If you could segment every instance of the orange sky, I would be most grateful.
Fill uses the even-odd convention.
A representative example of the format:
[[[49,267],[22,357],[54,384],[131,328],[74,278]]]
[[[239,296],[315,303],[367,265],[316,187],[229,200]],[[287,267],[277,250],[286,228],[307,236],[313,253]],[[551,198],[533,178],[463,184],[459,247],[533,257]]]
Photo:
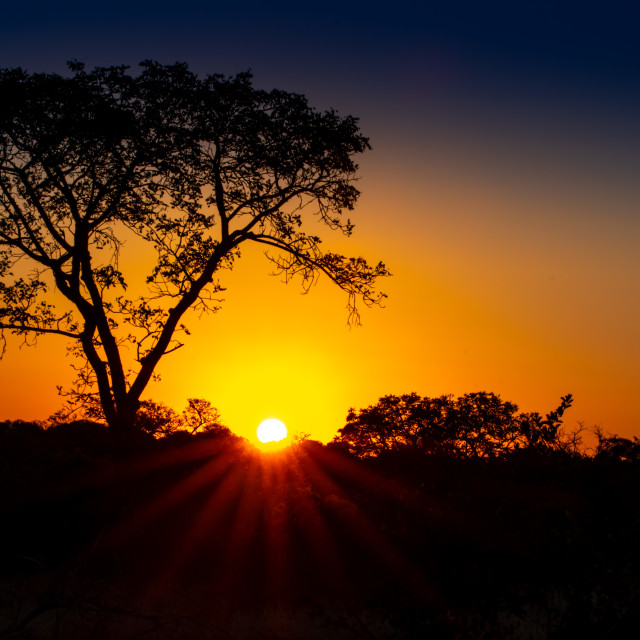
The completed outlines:
[[[161,366],[162,382],[150,386],[147,396],[181,410],[190,396],[209,399],[236,433],[252,436],[261,418],[281,417],[290,428],[326,442],[343,426],[348,408],[368,406],[383,394],[413,392],[431,396],[487,390],[518,404],[522,410],[545,412],[557,407],[561,395],[572,393],[576,402],[565,416],[569,428],[580,422],[626,436],[640,435],[640,338],[640,191],[638,184],[640,53],[634,20],[612,11],[579,12],[562,3],[534,12],[519,3],[492,6],[399,2],[390,7],[361,2],[317,5],[286,3],[274,7],[248,0],[241,6],[187,0],[182,3],[154,3],[153,20],[144,7],[128,5],[128,17],[101,4],[59,7],[43,2],[40,12],[19,4],[7,8],[0,29],[0,66],[23,66],[32,71],[64,71],[64,61],[77,57],[89,65],[135,64],[146,57],[168,63],[185,59],[198,74],[253,70],[256,87],[304,92],[312,105],[358,116],[374,148],[361,159],[361,198],[353,217],[357,229],[350,240],[326,237],[328,248],[385,262],[394,275],[381,285],[389,295],[385,309],[362,310],[363,327],[348,329],[344,296],[322,282],[307,296],[269,276],[269,264],[248,252],[226,280],[226,302],[218,314],[189,322],[192,335],[183,349],[167,357]],[[38,348],[18,350],[14,340],[0,366],[0,418],[44,419],[59,407],[56,384],[68,385],[72,377],[62,340],[43,338]]]

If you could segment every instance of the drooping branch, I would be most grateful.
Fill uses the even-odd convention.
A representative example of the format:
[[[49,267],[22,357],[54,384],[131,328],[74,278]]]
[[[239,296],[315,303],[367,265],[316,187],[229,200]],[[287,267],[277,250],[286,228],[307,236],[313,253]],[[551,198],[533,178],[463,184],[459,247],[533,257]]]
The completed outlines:
[[[317,280],[319,275],[323,274],[349,295],[347,307],[349,311],[348,322],[356,325],[360,323],[360,315],[357,308],[357,301],[359,297],[366,306],[381,305],[387,295],[375,291],[373,287],[378,278],[390,275],[385,265],[381,262],[372,268],[363,258],[348,258],[337,254],[321,252],[316,239],[300,235],[295,242],[287,242],[267,234],[252,234],[248,237],[255,242],[278,249],[280,253],[276,256],[266,255],[275,266],[278,274],[283,274],[287,282],[299,275],[306,293]]]

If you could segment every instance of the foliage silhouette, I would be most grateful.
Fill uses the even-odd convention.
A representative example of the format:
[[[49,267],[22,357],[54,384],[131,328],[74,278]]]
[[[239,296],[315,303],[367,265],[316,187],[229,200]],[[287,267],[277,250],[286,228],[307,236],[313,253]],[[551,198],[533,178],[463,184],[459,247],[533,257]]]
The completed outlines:
[[[178,415],[173,409],[162,403],[159,403],[152,400],[144,400],[140,402],[138,411],[135,418],[135,425],[138,429],[155,437],[164,436],[175,432],[178,428]]]
[[[487,392],[468,393],[456,399],[451,395],[444,395],[437,398],[422,397],[415,393],[400,396],[390,395],[381,397],[377,403],[359,411],[349,410],[346,423],[334,438],[333,443],[347,447],[350,452],[360,457],[369,457],[400,450],[412,450],[425,454],[453,455],[470,458],[488,458],[501,457],[517,450],[526,449],[570,451],[561,428],[563,412],[572,404],[571,395],[564,396],[559,407],[542,418],[539,413],[518,413],[517,405],[501,400],[497,395]]]
[[[571,393],[561,398],[561,402],[558,408],[548,413],[543,420],[541,415],[535,412],[523,415],[521,418],[521,430],[526,439],[525,444],[527,447],[545,450],[553,449],[560,450],[567,450],[567,445],[572,446],[571,438],[568,442],[562,439],[563,434],[561,430],[562,420],[564,413],[571,405],[573,401]]]
[[[140,401],[140,405],[136,418],[136,428],[155,437],[165,437],[182,432],[189,435],[204,434],[210,437],[221,436],[231,436],[231,431],[222,424],[219,412],[207,400],[190,398],[184,411],[180,415],[165,404],[149,400]]]
[[[240,248],[250,244],[264,247],[276,271],[286,279],[300,278],[306,291],[320,275],[326,276],[347,294],[350,321],[358,322],[357,303],[378,304],[383,296],[375,291],[376,279],[389,274],[382,263],[371,266],[362,258],[345,257],[325,250],[318,232],[323,226],[349,235],[354,227],[344,213],[353,209],[359,194],[354,184],[357,168],[353,157],[369,148],[368,140],[360,133],[357,118],[313,110],[304,96],[277,90],[269,92],[253,89],[250,75],[196,77],[185,64],[163,65],[147,60],[138,76],[129,75],[125,66],[86,70],[80,62],[69,63],[71,75],[30,74],[18,68],[0,71],[0,310],[0,329],[21,335],[29,343],[45,333],[70,338],[81,363],[72,402],[100,404],[108,425],[120,433],[133,429],[141,397],[162,357],[182,346],[181,335],[189,333],[183,321],[188,310],[216,311],[223,288],[221,276],[240,256]],[[144,242],[156,255],[141,295],[120,268],[119,256],[125,241]]]
[[[595,453],[596,459],[619,462],[627,462],[640,463],[640,439],[635,436],[631,439],[625,438],[617,435],[605,434],[600,428],[595,431],[598,442]]]
[[[197,434],[231,434],[230,430],[222,424],[220,415],[217,409],[207,400],[201,399],[189,398],[187,401],[187,407],[182,413],[182,428],[191,435]]]

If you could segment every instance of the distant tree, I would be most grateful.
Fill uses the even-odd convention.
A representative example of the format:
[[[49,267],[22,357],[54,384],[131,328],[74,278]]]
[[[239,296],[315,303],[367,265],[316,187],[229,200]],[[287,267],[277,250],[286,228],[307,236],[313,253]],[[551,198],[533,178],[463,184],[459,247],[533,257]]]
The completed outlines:
[[[466,457],[485,458],[500,456],[514,449],[521,437],[518,418],[518,406],[513,403],[501,400],[499,396],[486,392],[475,392],[459,397],[453,404],[447,418],[449,426],[449,434],[455,441],[457,450]]]
[[[625,438],[617,435],[605,434],[599,427],[595,432],[598,442],[595,453],[595,459],[619,462],[640,462],[640,439],[635,436],[631,439]]]
[[[388,395],[381,398],[377,403],[357,412],[352,407],[348,412],[346,424],[339,431],[333,442],[347,444],[351,453],[361,457],[376,456],[383,452],[410,447],[431,453],[449,451],[453,446],[448,435],[447,416],[453,404],[452,396],[442,396],[438,398],[423,398],[415,393],[400,396]]]
[[[436,398],[422,397],[415,393],[400,396],[390,395],[380,398],[377,403],[359,411],[349,410],[345,426],[339,430],[333,442],[348,446],[350,452],[361,457],[377,456],[388,451],[411,450],[429,454],[455,455],[470,458],[489,458],[503,456],[517,449],[528,448],[561,449],[562,441],[559,429],[564,411],[571,403],[571,396],[563,397],[560,407],[543,418],[538,414],[520,414],[516,404],[502,400],[494,393],[479,392],[462,395],[459,399],[447,394]]]
[[[27,421],[19,419],[17,420],[5,420],[0,423],[0,436],[18,434],[29,434],[27,435],[39,434],[43,431],[43,427],[41,423],[37,421]]]
[[[222,423],[219,411],[207,400],[190,398],[184,412],[179,414],[165,404],[151,400],[144,400],[140,402],[140,406],[136,418],[136,427],[141,431],[157,437],[163,437],[179,433],[191,435],[202,434],[210,436],[220,435],[227,436],[231,435],[231,431]]]
[[[232,433],[222,422],[221,417],[217,409],[207,400],[190,398],[186,408],[182,413],[181,420],[181,429],[187,432],[191,435],[197,434],[204,434],[209,436],[218,435],[228,436]]]
[[[323,274],[347,294],[350,321],[358,321],[357,303],[375,304],[383,297],[374,290],[377,279],[388,274],[382,262],[372,267],[362,258],[351,258],[326,251],[318,234],[322,226],[350,235],[354,226],[344,213],[353,209],[359,194],[354,184],[357,168],[353,158],[370,147],[354,117],[315,111],[301,94],[253,89],[248,72],[229,78],[217,74],[198,79],[184,63],[166,66],[147,60],[138,76],[129,75],[126,67],[97,68],[88,72],[81,63],[70,63],[71,75],[29,74],[21,69],[0,70],[0,329],[22,336],[29,344],[45,333],[69,338],[83,364],[72,399],[83,403],[97,396],[108,425],[119,433],[135,429],[140,400],[162,357],[182,346],[180,335],[188,333],[184,320],[187,310],[216,311],[224,287],[220,276],[239,258],[242,245],[264,246],[276,271],[287,280],[299,276],[306,291]],[[154,251],[155,259],[145,280],[134,287],[118,260],[126,240],[139,252],[144,244]]]
[[[217,409],[208,400],[191,398],[187,402],[187,407],[180,413],[163,403],[152,400],[141,400],[135,419],[135,428],[139,431],[158,438],[180,433],[189,435],[224,436],[231,436],[232,432],[224,425]],[[44,424],[46,429],[63,425],[73,424],[80,425],[88,422],[84,420],[79,421],[74,418],[79,412],[92,418],[98,424],[104,424],[105,420],[100,404],[92,401],[84,405],[81,411],[71,405],[66,405],[47,419]]]
[[[173,433],[180,428],[180,420],[178,414],[172,409],[165,404],[149,400],[144,400],[140,402],[138,411],[135,417],[135,427],[139,430],[155,437],[165,436]]]

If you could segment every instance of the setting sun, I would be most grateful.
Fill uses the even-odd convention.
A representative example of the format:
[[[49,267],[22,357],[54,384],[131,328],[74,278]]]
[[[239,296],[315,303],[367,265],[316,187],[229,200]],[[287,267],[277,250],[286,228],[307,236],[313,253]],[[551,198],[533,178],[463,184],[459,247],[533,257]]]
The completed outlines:
[[[269,418],[261,422],[257,429],[257,438],[262,444],[279,442],[283,440],[287,437],[287,429],[285,424],[281,420],[274,418]]]

